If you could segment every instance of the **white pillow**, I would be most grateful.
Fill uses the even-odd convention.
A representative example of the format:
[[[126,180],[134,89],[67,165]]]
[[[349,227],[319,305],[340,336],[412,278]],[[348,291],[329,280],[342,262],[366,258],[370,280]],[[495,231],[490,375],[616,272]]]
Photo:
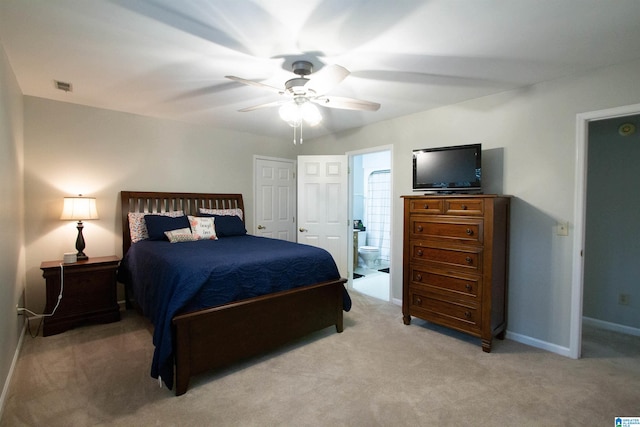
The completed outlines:
[[[211,214],[223,216],[228,215],[234,216],[232,215],[239,216],[242,220],[243,218],[243,213],[242,209],[235,208],[233,209],[215,209],[199,208],[199,212],[202,214]]]
[[[204,217],[188,216],[189,221],[191,229],[193,235],[196,240],[217,240],[217,237],[215,227],[215,217]]]
[[[192,233],[190,228],[183,228],[181,229],[171,230],[164,233],[167,237],[171,243],[182,242],[192,241],[196,240],[195,237]]]
[[[142,212],[141,213],[135,212],[129,212],[128,217],[129,227],[130,231],[131,243],[135,243],[141,240],[149,238],[148,231],[146,227],[146,223],[143,216],[152,214],[173,217],[177,217],[185,215],[181,209],[177,211],[173,211],[156,213]]]

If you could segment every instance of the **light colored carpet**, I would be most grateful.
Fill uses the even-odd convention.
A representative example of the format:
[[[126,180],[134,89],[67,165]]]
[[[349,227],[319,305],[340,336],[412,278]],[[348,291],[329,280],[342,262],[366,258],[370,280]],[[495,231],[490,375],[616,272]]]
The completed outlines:
[[[615,416],[640,416],[640,338],[585,328],[583,359],[573,360],[507,340],[494,342],[492,354],[482,353],[479,340],[414,319],[412,326],[403,325],[400,307],[352,291],[353,310],[345,315],[345,332],[338,334],[330,327],[278,351],[219,371],[194,378],[186,395],[176,397],[148,376],[153,349],[148,323],[133,311],[124,313],[123,320],[114,324],[87,326],[49,337],[25,338],[0,426],[395,426],[611,426]]]

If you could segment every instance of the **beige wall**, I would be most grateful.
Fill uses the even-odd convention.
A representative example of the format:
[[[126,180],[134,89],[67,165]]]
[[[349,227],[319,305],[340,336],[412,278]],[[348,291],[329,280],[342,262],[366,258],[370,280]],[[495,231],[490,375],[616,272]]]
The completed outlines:
[[[2,205],[0,212],[0,387],[3,391],[0,406],[4,404],[8,383],[7,381],[25,318],[16,316],[16,304],[23,304],[23,293],[25,285],[24,242],[23,173],[23,98],[12,70],[8,62],[4,49],[0,43],[0,198]]]
[[[481,142],[483,146],[483,179],[486,193],[500,193],[513,195],[508,329],[510,333],[548,344],[547,347],[564,354],[569,346],[572,254],[573,249],[573,235],[576,141],[576,115],[580,113],[640,103],[640,60],[628,63],[478,99],[380,123],[360,129],[321,138],[304,144],[304,154],[343,154],[349,151],[389,144],[394,144],[393,180],[393,236],[391,277],[393,298],[401,298],[402,280],[402,206],[400,195],[411,193],[411,154],[413,149]],[[570,221],[570,237],[560,237],[555,234],[555,227],[558,220]]]
[[[258,154],[275,157],[294,158],[293,144],[288,141],[165,120],[156,119],[25,96],[25,175],[27,304],[34,311],[44,310],[44,284],[39,267],[42,261],[61,259],[64,252],[75,252],[76,223],[59,221],[63,197],[80,193],[97,198],[100,220],[84,221],[85,252],[89,257],[114,254],[121,256],[121,225],[119,221],[119,191],[126,190],[216,192],[243,193],[245,200],[249,230],[253,227],[253,155]]]

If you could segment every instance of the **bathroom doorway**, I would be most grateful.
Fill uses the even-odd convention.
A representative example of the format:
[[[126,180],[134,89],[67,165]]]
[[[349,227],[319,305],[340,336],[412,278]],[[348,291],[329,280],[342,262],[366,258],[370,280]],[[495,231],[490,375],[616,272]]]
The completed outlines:
[[[350,197],[350,213],[353,224],[353,247],[350,255],[350,265],[353,269],[350,279],[350,288],[367,295],[390,302],[391,232],[392,163],[392,147],[379,147],[366,150],[348,153],[350,169],[349,193]]]

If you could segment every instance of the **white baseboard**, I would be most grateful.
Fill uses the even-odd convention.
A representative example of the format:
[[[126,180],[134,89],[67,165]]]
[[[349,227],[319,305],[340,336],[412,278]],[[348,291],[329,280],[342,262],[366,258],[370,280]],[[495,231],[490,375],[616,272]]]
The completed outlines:
[[[640,336],[640,329],[638,328],[618,324],[587,317],[583,317],[583,324],[585,324],[599,328],[607,330],[621,333],[636,336]]]
[[[568,347],[564,347],[534,338],[520,334],[514,333],[507,330],[506,337],[507,338],[517,342],[558,354],[566,357],[570,357],[570,351]]]
[[[17,363],[22,346],[27,327],[26,320],[23,324],[22,331],[18,342],[16,348],[8,374],[5,380],[5,383],[2,392],[0,396],[0,420],[2,417],[4,409],[15,367]]]
[[[402,306],[402,299],[392,298],[391,302],[396,305],[401,306]]]

